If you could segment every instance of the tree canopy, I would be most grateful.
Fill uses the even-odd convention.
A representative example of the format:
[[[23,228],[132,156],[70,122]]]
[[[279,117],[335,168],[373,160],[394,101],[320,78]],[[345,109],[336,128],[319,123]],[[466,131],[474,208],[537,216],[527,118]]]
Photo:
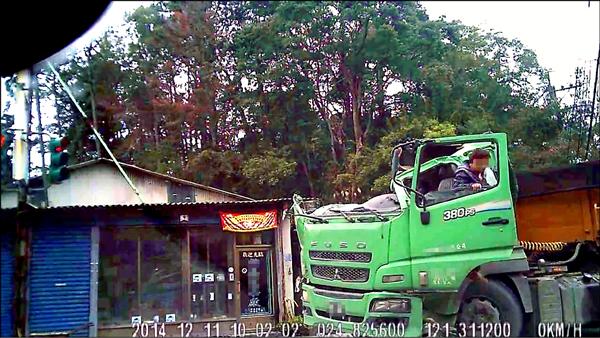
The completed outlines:
[[[160,2],[136,10],[128,16],[126,35],[112,30],[59,67],[60,72],[74,90],[85,111],[94,112],[100,132],[118,159],[153,170],[258,198],[290,196],[295,192],[330,200],[346,195],[353,201],[384,192],[389,187],[390,151],[397,142],[406,137],[435,137],[491,131],[508,132],[512,162],[519,170],[572,163],[584,159],[585,125],[553,97],[547,70],[540,66],[535,53],[518,41],[445,19],[431,20],[418,2],[372,2],[244,1],[240,2]],[[74,162],[99,156],[91,131],[50,72],[42,71],[39,76],[43,97],[54,102],[57,110],[56,123],[46,128],[74,139],[70,146]],[[594,128],[594,156],[598,157],[598,124]]]

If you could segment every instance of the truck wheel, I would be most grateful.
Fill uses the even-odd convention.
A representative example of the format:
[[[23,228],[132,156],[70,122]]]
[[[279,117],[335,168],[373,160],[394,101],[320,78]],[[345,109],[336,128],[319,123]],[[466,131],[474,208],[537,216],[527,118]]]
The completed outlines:
[[[524,315],[519,301],[516,295],[504,284],[499,281],[490,279],[486,280],[479,280],[468,286],[463,297],[457,318],[457,329],[459,334],[472,336],[474,330],[476,335],[481,335],[481,326],[478,324],[489,323],[509,323],[510,336],[519,336],[522,330],[524,321]],[[484,325],[485,330],[484,335],[488,332],[488,325]]]

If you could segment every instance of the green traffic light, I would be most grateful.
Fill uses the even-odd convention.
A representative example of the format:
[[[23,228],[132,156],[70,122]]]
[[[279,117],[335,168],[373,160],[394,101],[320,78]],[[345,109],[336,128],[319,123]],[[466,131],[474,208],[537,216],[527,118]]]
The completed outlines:
[[[59,153],[51,153],[51,167],[58,167],[66,165],[68,163],[69,155],[69,154],[65,152],[61,152]]]
[[[62,167],[50,169],[49,174],[50,182],[53,183],[58,183],[69,178],[70,177],[70,173],[66,166],[62,166]]]
[[[66,151],[69,141],[67,137],[64,137],[60,139],[53,139],[49,142],[50,154],[51,156],[49,172],[49,178],[51,183],[59,183],[64,180],[69,178],[70,174],[66,166],[68,163],[69,155]]]

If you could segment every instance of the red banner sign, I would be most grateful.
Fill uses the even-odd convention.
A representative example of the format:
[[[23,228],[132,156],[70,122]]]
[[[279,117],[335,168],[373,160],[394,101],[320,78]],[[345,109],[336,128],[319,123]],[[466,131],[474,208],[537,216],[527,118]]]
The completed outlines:
[[[233,213],[219,212],[221,221],[222,228],[224,231],[239,232],[253,232],[277,228],[277,211],[265,211],[267,212],[243,213]]]

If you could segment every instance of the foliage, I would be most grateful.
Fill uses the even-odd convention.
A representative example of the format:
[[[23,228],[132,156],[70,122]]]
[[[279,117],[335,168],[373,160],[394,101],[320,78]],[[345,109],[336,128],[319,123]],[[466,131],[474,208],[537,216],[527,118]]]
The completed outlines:
[[[269,191],[272,196],[277,197],[283,197],[290,192],[278,189],[284,185],[289,186],[289,182],[296,170],[296,163],[287,159],[285,155],[275,151],[270,150],[260,154],[254,155],[246,160],[242,167],[242,173],[249,181],[248,183],[250,191],[259,194],[265,190]]]
[[[68,81],[85,111],[96,114],[99,131],[119,159],[150,169],[255,197],[290,196],[294,192],[327,200],[343,198],[354,201],[387,191],[389,185],[390,151],[399,140],[409,137],[435,137],[492,131],[508,132],[513,162],[520,169],[564,164],[581,160],[585,135],[573,125],[575,120],[552,94],[547,71],[540,66],[534,53],[517,40],[510,40],[495,32],[484,32],[454,21],[430,20],[418,2],[242,2],[158,2],[129,13],[125,35],[112,30],[59,67],[61,76]],[[44,98],[55,103],[57,123],[46,129],[71,136],[72,160],[82,161],[99,155],[89,127],[50,73],[44,70],[39,76]],[[598,128],[596,124],[593,148],[598,149]]]

